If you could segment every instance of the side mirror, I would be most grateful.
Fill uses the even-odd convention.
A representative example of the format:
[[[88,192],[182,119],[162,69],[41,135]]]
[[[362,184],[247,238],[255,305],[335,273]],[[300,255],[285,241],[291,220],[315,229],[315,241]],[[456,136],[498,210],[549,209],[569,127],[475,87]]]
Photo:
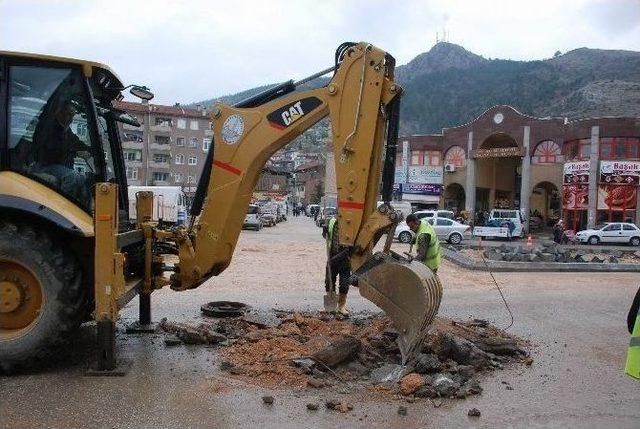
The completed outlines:
[[[136,97],[141,99],[144,100],[148,101],[154,98],[154,94],[145,86],[143,86],[133,85],[130,90],[130,93]]]

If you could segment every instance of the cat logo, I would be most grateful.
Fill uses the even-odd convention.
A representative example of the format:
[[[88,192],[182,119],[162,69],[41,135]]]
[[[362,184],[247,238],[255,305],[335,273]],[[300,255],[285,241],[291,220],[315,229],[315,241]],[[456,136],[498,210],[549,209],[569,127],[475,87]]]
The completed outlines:
[[[268,114],[267,117],[269,124],[273,127],[280,130],[284,130],[304,116],[323,103],[316,97],[309,97],[294,102],[280,108]]]
[[[302,110],[301,101],[297,102],[290,107],[288,111],[287,110],[283,111],[281,115],[284,123],[287,126],[294,122],[298,119],[303,115],[304,115],[304,111]]]

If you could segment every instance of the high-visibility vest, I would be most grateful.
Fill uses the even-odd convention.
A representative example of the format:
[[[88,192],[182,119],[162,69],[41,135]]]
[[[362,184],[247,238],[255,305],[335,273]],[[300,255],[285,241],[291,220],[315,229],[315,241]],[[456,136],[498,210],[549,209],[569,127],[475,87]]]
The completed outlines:
[[[416,234],[416,244],[421,234],[425,234],[430,236],[429,246],[423,263],[432,270],[438,269],[441,263],[441,255],[439,241],[434,229],[426,220],[422,220]]]
[[[331,242],[332,241],[333,235],[334,230],[337,219],[335,217],[331,217],[328,222],[327,235],[327,242],[329,246]]]
[[[640,380],[640,310],[639,308],[636,318],[630,342],[627,357],[625,369],[625,373],[630,376],[639,380]]]

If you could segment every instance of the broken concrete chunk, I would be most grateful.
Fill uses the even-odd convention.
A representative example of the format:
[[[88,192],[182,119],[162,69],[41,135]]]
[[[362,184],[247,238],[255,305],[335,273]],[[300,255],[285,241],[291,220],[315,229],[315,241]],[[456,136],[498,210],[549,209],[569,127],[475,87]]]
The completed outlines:
[[[292,360],[293,364],[298,367],[302,368],[305,372],[306,373],[312,373],[316,363],[313,359],[307,358],[297,358]]]
[[[164,342],[166,346],[170,347],[172,346],[176,346],[182,344],[182,342],[176,335],[172,334],[166,334],[164,338]]]
[[[437,355],[430,353],[422,353],[417,356],[415,366],[415,371],[420,374],[431,373],[436,372],[440,370],[441,363]]]
[[[407,414],[407,408],[404,406],[399,406],[397,411],[398,415],[406,416]]]
[[[397,381],[401,376],[404,370],[403,366],[395,364],[386,364],[374,370],[370,373],[370,379],[372,382],[377,384],[382,383],[393,383]]]
[[[307,403],[306,406],[307,409],[311,411],[317,411],[319,409],[319,405],[316,403]]]
[[[333,367],[357,354],[361,346],[361,342],[358,338],[351,336],[344,336],[339,338],[332,340],[330,344],[325,348],[316,352],[312,355],[313,359],[323,363],[328,366]]]
[[[456,382],[447,374],[439,374],[436,378],[433,384],[434,387],[439,396],[443,397],[447,397],[454,396],[459,388],[460,388],[460,384]]]
[[[279,326],[283,323],[282,319],[277,317],[274,313],[257,310],[253,310],[242,316],[242,320],[262,328],[275,328]]]
[[[263,403],[269,405],[273,404],[274,402],[274,397],[272,396],[263,396],[262,399]]]
[[[468,411],[468,416],[471,417],[479,417],[481,416],[481,412],[476,408],[473,408]]]
[[[460,338],[446,332],[440,332],[437,337],[433,347],[435,351],[441,360],[451,358],[460,364],[471,365],[475,368],[478,369],[488,366],[491,360],[491,356],[466,339]]]
[[[307,385],[314,388],[321,388],[325,386],[326,385],[324,381],[312,377],[307,380]]]

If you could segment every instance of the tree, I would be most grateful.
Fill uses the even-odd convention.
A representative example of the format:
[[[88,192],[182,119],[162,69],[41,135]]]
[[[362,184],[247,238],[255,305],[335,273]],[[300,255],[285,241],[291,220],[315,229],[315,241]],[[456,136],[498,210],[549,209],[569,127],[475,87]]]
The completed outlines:
[[[555,52],[553,56],[555,58],[560,56],[561,54],[562,56],[561,50],[560,52],[559,50]]]
[[[315,186],[313,195],[312,195],[311,199],[313,204],[319,204],[321,200],[321,199],[324,195],[323,183],[319,181],[318,181]]]

